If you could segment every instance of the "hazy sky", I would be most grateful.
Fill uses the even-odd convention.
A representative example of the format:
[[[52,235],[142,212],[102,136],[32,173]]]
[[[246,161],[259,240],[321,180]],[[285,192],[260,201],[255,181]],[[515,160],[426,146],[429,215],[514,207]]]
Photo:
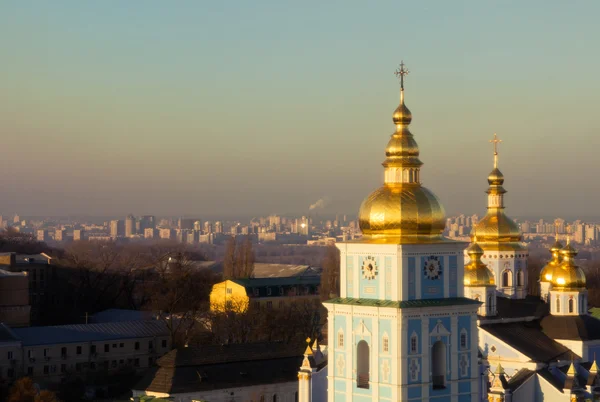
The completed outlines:
[[[363,198],[383,182],[384,148],[393,129],[391,115],[398,102],[398,85],[393,72],[402,58],[410,68],[405,99],[413,114],[412,129],[421,151],[423,183],[440,197],[448,212],[484,213],[486,178],[492,166],[490,139],[495,131],[502,140],[499,165],[506,177],[508,214],[515,216],[536,215],[597,216],[600,195],[598,152],[600,144],[599,1],[322,1],[58,1],[34,1],[4,1],[0,3],[0,130],[1,140],[0,207],[1,213],[123,215],[129,212],[178,215],[305,213],[311,203],[326,195],[332,201],[328,209],[355,214]]]

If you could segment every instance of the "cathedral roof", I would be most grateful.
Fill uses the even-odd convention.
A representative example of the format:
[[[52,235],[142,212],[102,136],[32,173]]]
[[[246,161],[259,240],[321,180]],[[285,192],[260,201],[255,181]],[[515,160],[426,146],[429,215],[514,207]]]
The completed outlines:
[[[554,339],[567,340],[579,340],[583,341],[596,340],[600,340],[600,320],[588,315],[574,316],[562,316],[548,315],[541,320],[541,325],[545,334]]]
[[[149,372],[133,389],[173,394],[210,390],[297,381],[297,374],[303,358],[301,345],[292,346],[275,342],[250,344],[203,346],[199,348],[188,348],[173,350],[157,360],[158,368]]]
[[[549,313],[549,305],[536,296],[528,296],[523,299],[513,299],[502,297],[497,297],[496,305],[497,313],[495,316],[479,317],[483,325],[487,322],[496,322],[503,319],[526,319],[530,320],[539,319],[543,317]]]
[[[533,361],[546,363],[554,361],[580,359],[580,357],[574,353],[568,348],[557,342],[549,336],[545,334],[540,325],[539,321],[530,321],[526,322],[521,322],[502,324],[491,324],[481,325],[480,329],[485,331],[517,350],[524,355],[528,357]]]
[[[461,297],[455,297],[453,298],[423,299],[415,300],[398,301],[358,298],[336,298],[325,301],[324,303],[348,305],[353,305],[377,307],[401,308],[415,308],[436,307],[458,305],[479,305],[483,303],[469,298]]]

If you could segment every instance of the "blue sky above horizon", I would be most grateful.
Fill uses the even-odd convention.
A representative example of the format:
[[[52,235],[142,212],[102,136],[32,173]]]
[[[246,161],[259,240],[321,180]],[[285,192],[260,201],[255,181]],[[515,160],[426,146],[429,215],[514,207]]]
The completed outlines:
[[[495,131],[502,140],[499,165],[506,177],[508,213],[515,216],[564,215],[597,216],[598,172],[600,81],[597,76],[600,2],[592,1],[422,1],[304,1],[209,2],[201,1],[90,2],[60,1],[1,2],[0,7],[0,50],[2,57],[0,88],[0,120],[3,172],[0,176],[0,212],[28,215],[117,215],[126,213],[168,215],[306,213],[309,205],[325,195],[331,200],[329,210],[356,213],[363,198],[382,183],[384,148],[393,129],[391,115],[398,102],[398,84],[392,73],[403,58],[411,71],[406,83],[406,100],[415,118],[411,127],[421,151],[423,183],[440,197],[448,213],[484,213],[486,180],[492,164],[490,139]]]

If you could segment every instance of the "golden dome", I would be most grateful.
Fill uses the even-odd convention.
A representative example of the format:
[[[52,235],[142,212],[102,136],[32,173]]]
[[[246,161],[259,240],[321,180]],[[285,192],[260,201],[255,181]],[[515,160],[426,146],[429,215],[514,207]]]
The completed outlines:
[[[555,268],[561,263],[560,251],[563,247],[561,243],[557,240],[554,244],[550,249],[552,255],[552,259],[543,267],[540,273],[540,282],[551,282]]]
[[[562,289],[567,290],[586,288],[586,279],[585,274],[582,269],[575,264],[574,258],[577,254],[577,251],[568,243],[560,252],[564,261],[554,269],[552,280],[553,289],[562,290]]]
[[[403,99],[401,99],[401,103],[400,104],[396,109],[393,114],[393,118],[394,124],[399,124],[408,125],[411,123],[412,119],[412,115],[410,111],[406,106],[403,101]]]
[[[359,225],[364,235],[374,235],[397,236],[401,237],[408,241],[433,240],[441,237],[445,226],[445,212],[437,197],[429,190],[419,185],[384,185],[368,196],[360,206],[359,217]]]
[[[503,209],[488,209],[486,216],[479,221],[473,230],[476,231],[477,235],[481,242],[506,242],[519,242],[521,239],[521,234],[518,225],[504,213]]]
[[[475,240],[468,248],[467,252],[470,258],[470,262],[465,265],[464,276],[464,285],[476,287],[481,286],[495,286],[495,280],[493,274],[481,260],[483,254],[483,250]]]
[[[393,121],[396,126],[396,130],[391,136],[386,148],[386,158],[383,164],[385,172],[384,185],[369,195],[361,204],[359,214],[359,226],[364,236],[364,241],[375,241],[420,242],[443,241],[442,233],[445,227],[445,212],[438,198],[429,190],[421,186],[420,179],[420,167],[422,163],[419,158],[419,148],[408,126],[412,119],[412,114],[404,103],[404,97],[403,78],[408,72],[402,63],[397,73],[401,80],[400,104],[393,114]]]
[[[501,186],[504,182],[504,177],[500,170],[497,167],[493,169],[493,170],[488,176],[488,181],[489,185],[497,185]]]

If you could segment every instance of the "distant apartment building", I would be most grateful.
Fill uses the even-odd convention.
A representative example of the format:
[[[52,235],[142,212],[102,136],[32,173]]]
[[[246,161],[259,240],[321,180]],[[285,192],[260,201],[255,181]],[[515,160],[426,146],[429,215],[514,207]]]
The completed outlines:
[[[175,238],[175,232],[173,229],[167,228],[161,228],[159,232],[159,235],[161,239],[174,240]]]
[[[149,228],[153,228],[152,229],[156,228],[156,220],[155,216],[149,215],[145,215],[140,217],[139,222],[139,227],[140,233],[144,233],[145,235],[145,230]]]
[[[194,223],[199,220],[198,219],[186,218],[179,218],[178,221],[178,229],[183,230],[192,230],[194,227]]]
[[[82,229],[75,229],[73,232],[73,240],[76,241],[80,241],[85,239],[85,231]]]
[[[122,237],[125,233],[125,227],[123,220],[113,220],[111,221],[110,222],[110,235],[113,239],[118,237]]]
[[[144,233],[144,238],[149,239],[153,239],[158,238],[158,231],[156,228],[152,228],[148,227],[150,228],[145,228]]]
[[[216,221],[214,225],[214,232],[218,234],[224,233],[223,232],[223,225],[221,221]]]
[[[44,229],[39,229],[41,230],[37,230],[36,235],[37,233],[37,240],[41,242],[46,242],[50,239],[49,235],[48,230]]]
[[[55,231],[54,240],[58,242],[66,241],[67,239],[67,231],[64,229],[56,229]]]
[[[136,220],[134,216],[129,214],[126,218],[125,223],[125,237],[129,238],[136,234]]]
[[[125,367],[141,371],[154,365],[155,360],[171,349],[168,331],[162,321],[134,321],[23,328],[12,328],[0,323],[0,375],[4,378],[11,379],[29,375],[35,382],[54,383],[68,377],[83,377],[88,374],[116,371]]]

